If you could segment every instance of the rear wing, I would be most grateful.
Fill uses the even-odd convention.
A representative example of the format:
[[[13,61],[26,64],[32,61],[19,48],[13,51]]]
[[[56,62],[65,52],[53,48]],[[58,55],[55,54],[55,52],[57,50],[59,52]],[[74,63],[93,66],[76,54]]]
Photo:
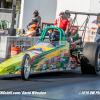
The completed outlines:
[[[70,11],[66,10],[65,13],[66,14],[70,13],[71,14],[76,14],[85,15],[98,16],[98,13],[94,13],[84,12],[80,12]]]

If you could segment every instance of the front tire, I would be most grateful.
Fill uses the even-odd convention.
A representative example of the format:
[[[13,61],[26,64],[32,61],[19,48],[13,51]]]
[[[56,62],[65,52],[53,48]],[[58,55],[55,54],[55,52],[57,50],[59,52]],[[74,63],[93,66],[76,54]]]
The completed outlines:
[[[28,79],[30,74],[31,62],[30,55],[29,54],[25,54],[22,61],[21,68],[21,77],[23,80],[27,80]]]
[[[97,74],[99,72],[100,64],[100,59],[99,61],[100,57],[100,45],[97,43],[93,43],[91,42],[89,43],[90,42],[86,43],[83,49],[83,56],[81,60],[81,71],[82,73],[93,74]]]

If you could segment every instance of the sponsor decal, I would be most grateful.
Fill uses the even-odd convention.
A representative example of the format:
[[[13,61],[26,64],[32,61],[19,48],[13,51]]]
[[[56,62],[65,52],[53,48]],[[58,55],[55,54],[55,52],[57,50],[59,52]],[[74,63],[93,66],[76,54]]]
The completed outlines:
[[[67,64],[67,67],[70,67],[70,64]]]
[[[43,69],[45,69],[46,65],[47,64],[43,64]]]
[[[55,69],[58,71],[58,68]]]
[[[61,58],[60,61],[61,63],[63,60],[63,58]]]
[[[61,68],[58,70],[62,71],[62,68]]]
[[[65,61],[65,59],[62,60]]]
[[[51,64],[57,64],[57,62],[51,62]]]
[[[54,62],[51,62],[51,64],[54,64]]]
[[[62,57],[60,56],[62,55],[58,55],[58,58]]]
[[[75,68],[77,68],[77,62],[75,57],[72,57],[72,58]]]
[[[74,65],[70,66],[73,67],[74,67]]]
[[[60,63],[56,63],[58,64],[55,66],[60,67]]]
[[[68,49],[66,49],[66,52],[68,52]]]
[[[54,62],[54,64],[57,64],[57,62]]]
[[[66,53],[65,52],[64,57],[67,57],[68,55],[68,53]]]
[[[49,63],[49,59],[46,59],[44,63],[45,64]]]
[[[68,43],[66,42],[61,42],[61,44],[65,44],[64,45]]]
[[[47,69],[47,73],[48,72],[51,70]]]
[[[75,61],[75,58],[72,58],[72,61]]]
[[[68,65],[66,64],[62,65],[65,67]]]
[[[37,69],[39,70],[43,68],[44,67],[42,66]]]
[[[63,49],[62,51],[61,49],[59,53],[63,53]]]
[[[67,48],[69,48],[69,45],[67,45]]]
[[[57,61],[57,63],[61,62],[59,61],[61,60]]]
[[[44,46],[44,48],[47,44],[42,43],[41,46]]]
[[[70,57],[70,53],[66,53],[66,56],[69,57]]]
[[[68,60],[65,62],[68,63]]]
[[[45,60],[43,60],[43,63],[45,63]]]
[[[46,72],[44,69],[42,72]]]
[[[51,58],[51,62],[55,61],[53,60],[55,59]]]
[[[36,69],[34,68],[36,67],[32,67],[32,70]]]
[[[66,49],[63,49],[63,52],[66,52]]]
[[[71,68],[69,67],[67,68],[65,69],[67,70],[71,70]]]
[[[33,58],[33,61],[37,60],[35,59],[37,58]]]
[[[33,61],[34,62],[32,58],[31,60],[31,65],[33,65]]]
[[[49,63],[51,63],[51,59],[49,59]]]
[[[33,62],[37,60],[36,56],[38,55],[34,55],[33,57],[32,55],[31,64],[32,66],[33,64]]]
[[[51,65],[50,64],[49,69],[52,69],[53,65]]]
[[[42,51],[32,50],[34,51],[30,51],[27,53],[31,54],[35,53],[36,54],[40,54],[41,52]]]
[[[40,67],[44,66],[42,65],[44,64],[40,64]]]
[[[21,74],[20,70],[18,73],[17,71],[17,74]]]
[[[68,70],[68,68],[65,69]]]
[[[60,58],[58,58],[57,61],[60,61]]]
[[[12,69],[13,68],[9,68],[9,69],[6,70],[8,71]]]
[[[63,49],[62,51],[61,49],[59,53],[63,53],[66,52],[66,49]]]
[[[57,61],[57,57],[56,58],[55,56],[54,61]]]
[[[70,70],[71,70],[71,68],[67,68]]]
[[[61,54],[61,57],[64,57],[64,54]]]
[[[37,71],[42,70],[43,66],[43,64],[40,64],[39,69],[38,67]],[[35,67],[35,66],[32,67],[34,71]]]
[[[70,67],[72,67],[72,64],[70,64]]]
[[[49,66],[49,64],[47,63],[45,68],[47,69]]]
[[[54,64],[52,68],[56,68],[56,64],[55,66]]]

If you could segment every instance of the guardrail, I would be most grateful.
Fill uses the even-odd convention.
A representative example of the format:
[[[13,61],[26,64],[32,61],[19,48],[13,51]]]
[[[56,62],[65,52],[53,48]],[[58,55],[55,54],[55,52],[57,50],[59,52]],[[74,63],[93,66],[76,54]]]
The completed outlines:
[[[35,44],[39,39],[41,37],[21,37],[7,36],[1,36],[0,47],[0,58],[10,58],[11,52],[11,47],[20,47],[21,48],[21,52],[35,45]]]

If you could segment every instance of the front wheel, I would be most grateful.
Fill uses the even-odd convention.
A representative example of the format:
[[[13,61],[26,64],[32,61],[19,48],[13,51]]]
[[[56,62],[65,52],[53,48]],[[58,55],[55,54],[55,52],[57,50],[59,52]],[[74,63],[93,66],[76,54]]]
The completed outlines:
[[[27,80],[28,79],[30,74],[31,62],[30,55],[29,54],[25,54],[22,61],[21,68],[21,77],[23,80]]]

